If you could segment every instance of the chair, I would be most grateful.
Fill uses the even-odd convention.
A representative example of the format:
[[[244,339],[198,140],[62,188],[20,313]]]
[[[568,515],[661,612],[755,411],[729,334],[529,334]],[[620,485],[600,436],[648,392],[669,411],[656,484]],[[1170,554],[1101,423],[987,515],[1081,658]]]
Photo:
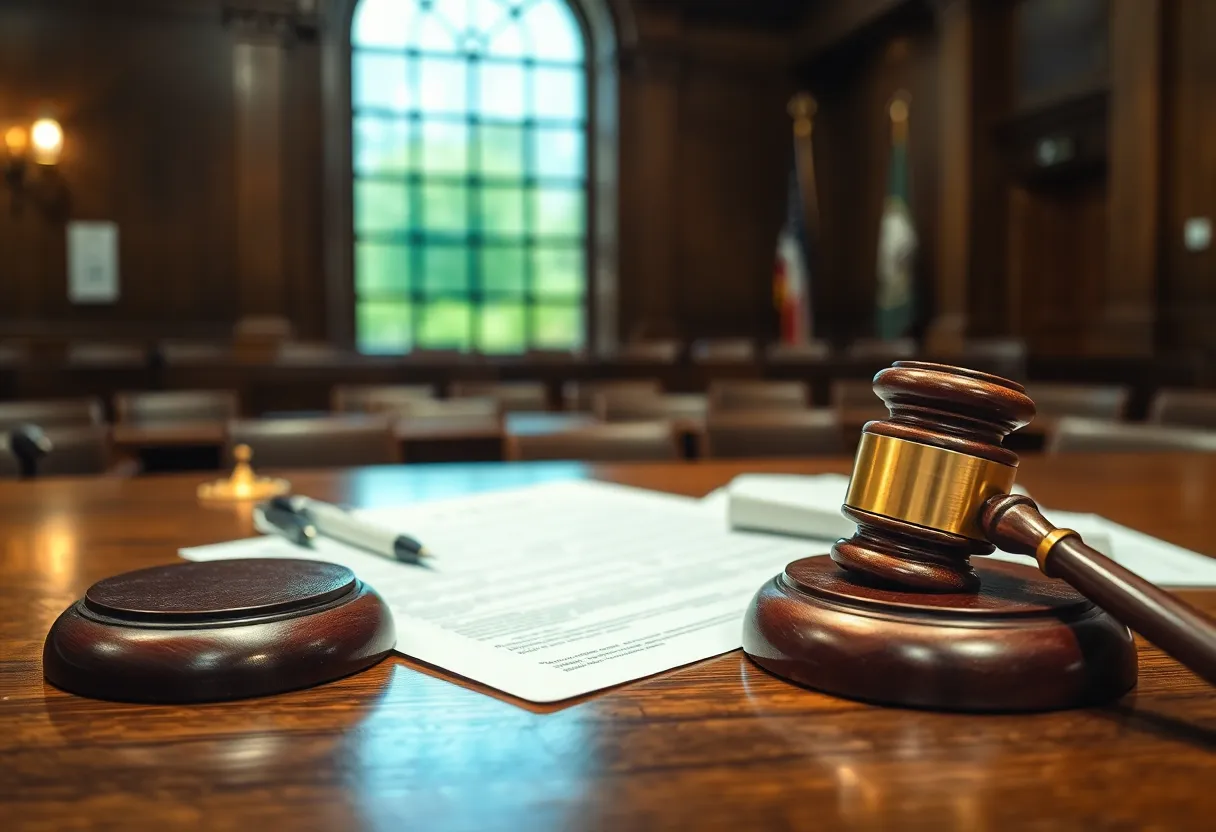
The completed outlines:
[[[281,345],[292,337],[293,328],[289,320],[280,316],[247,316],[238,320],[233,329],[232,346],[232,355],[240,361],[270,361],[276,356]]]
[[[542,382],[503,382],[469,381],[453,381],[450,390],[453,399],[472,398],[489,398],[495,400],[502,412],[535,412],[548,410],[548,393],[546,385]]]
[[[502,414],[499,403],[493,399],[470,399],[402,399],[392,404],[384,404],[378,412],[392,419],[395,432],[399,439],[420,442],[444,438],[502,437]]]
[[[829,409],[791,409],[738,413],[711,414],[706,423],[705,440],[707,458],[724,459],[836,455],[844,452],[841,423],[837,414]]]
[[[1072,416],[1094,419],[1118,420],[1124,417],[1130,393],[1129,389],[1123,386],[1079,385],[1048,383],[1026,384],[1027,395],[1035,402],[1037,416],[1051,419]]]
[[[917,345],[915,340],[911,338],[900,338],[888,340],[873,338],[861,338],[853,342],[848,349],[849,356],[853,358],[895,360],[913,358],[917,351]]]
[[[50,440],[51,450],[37,464],[37,476],[76,476],[104,474],[111,470],[112,454],[109,426],[102,424],[88,424],[73,426],[56,426],[45,428],[43,434]],[[0,433],[0,479],[16,478],[20,473],[19,461],[10,449],[8,435]]]
[[[331,409],[339,413],[368,413],[382,410],[396,402],[407,401],[418,399],[434,399],[435,389],[430,385],[338,385],[331,389]]]
[[[1099,419],[1089,419],[1077,417],[1063,417],[1055,424],[1047,443],[1048,453],[1095,452],[1142,452],[1183,451],[1216,453],[1216,431],[1151,424],[1135,424]]]
[[[617,358],[623,361],[653,363],[674,363],[679,359],[682,345],[677,339],[663,339],[660,340],[632,341],[620,347],[617,353]]]
[[[180,391],[150,391],[118,393],[114,399],[116,420],[121,423],[163,423],[170,422],[227,421],[239,417],[240,413],[238,394],[231,390],[184,390]]]
[[[80,367],[142,367],[148,364],[150,357],[149,350],[143,345],[114,343],[72,343],[67,346],[65,357],[66,365]]]
[[[803,381],[717,380],[709,384],[709,412],[717,412],[770,410],[802,410],[808,407],[810,393],[809,386]]]
[[[738,338],[702,339],[696,341],[691,345],[690,354],[694,362],[701,363],[745,363],[754,361],[756,354],[755,343],[751,338]]]
[[[657,396],[662,394],[661,382],[657,379],[651,379],[592,381],[587,382],[569,381],[563,387],[563,399],[566,410],[587,412],[593,409],[596,395],[603,393],[632,393],[638,395],[650,395]]]
[[[964,341],[961,356],[961,363],[965,366],[1017,380],[1025,378],[1028,353],[1027,345],[1023,340],[1015,338],[981,338]]]
[[[668,419],[697,419],[705,417],[708,407],[707,397],[700,394],[657,394],[649,392],[619,391],[606,391],[597,394],[594,399],[593,410],[597,417],[606,422],[648,421]]]
[[[556,364],[566,364],[586,360],[587,356],[583,350],[563,350],[529,349],[524,354],[525,362]]]
[[[304,342],[288,341],[279,345],[277,353],[275,357],[278,362],[289,364],[317,364],[332,363],[346,356],[346,351],[332,344],[325,342]]]
[[[98,399],[89,397],[80,399],[21,401],[0,403],[0,431],[19,424],[35,424],[45,429],[63,426],[81,426],[101,424],[105,421],[102,403]]]
[[[232,449],[241,444],[251,446],[255,466],[273,468],[341,467],[398,463],[399,449],[390,424],[386,418],[344,416],[340,417],[309,419],[242,420],[229,423],[226,456],[229,463],[233,462]]]
[[[830,389],[830,400],[832,408],[836,411],[842,423],[850,427],[862,424],[868,421],[887,418],[890,412],[874,392],[872,380],[850,379],[838,379],[832,382]]]
[[[1171,389],[1164,389],[1157,392],[1150,405],[1147,421],[1157,424],[1203,428],[1216,428],[1216,391]]]
[[[156,350],[165,365],[175,366],[219,363],[231,357],[232,351],[228,345],[214,342],[186,341],[175,341],[163,341],[157,346]]]
[[[766,349],[766,359],[771,363],[793,363],[819,361],[829,358],[831,352],[830,345],[825,341],[813,340],[808,342],[795,344],[779,343],[770,344]]]
[[[680,449],[677,437],[670,424],[663,422],[639,422],[624,424],[598,425],[573,430],[546,434],[509,436],[507,440],[507,459],[514,461],[537,460],[573,460],[593,462],[632,461],[672,461],[680,458]]]
[[[501,411],[499,402],[492,398],[480,398],[436,399],[416,397],[391,400],[373,400],[371,404],[373,413],[390,415],[395,418],[403,418],[411,420],[430,419],[440,420],[449,419],[485,418],[490,417],[501,420]]]

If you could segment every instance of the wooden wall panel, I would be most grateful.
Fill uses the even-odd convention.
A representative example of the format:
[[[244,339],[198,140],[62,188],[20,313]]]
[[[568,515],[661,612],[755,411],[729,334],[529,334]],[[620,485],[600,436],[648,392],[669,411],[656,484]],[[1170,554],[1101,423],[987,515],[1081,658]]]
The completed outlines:
[[[793,89],[784,79],[732,74],[729,70],[709,68],[687,76],[680,107],[681,149],[678,160],[678,264],[675,287],[677,316],[685,332],[699,336],[745,336],[773,332],[772,275],[777,233],[785,218],[788,178],[792,161],[792,123],[784,112]]]
[[[1175,0],[1167,4],[1164,74],[1165,85],[1163,155],[1163,232],[1161,238],[1161,316],[1159,337],[1163,347],[1190,347],[1216,352],[1216,247],[1198,252],[1187,251],[1183,241],[1184,224],[1189,217],[1208,217],[1216,221],[1216,28],[1216,4],[1206,0]]]
[[[29,207],[18,215],[0,209],[0,332],[164,335],[224,329],[234,310],[233,117],[230,40],[217,15],[203,15],[193,5],[165,3],[160,9],[135,3],[127,10],[69,3],[42,5],[18,2],[0,7],[0,120],[28,122],[45,112],[59,119],[65,130],[65,149],[60,172],[70,192],[72,218],[113,220],[119,224],[121,298],[107,306],[71,306],[66,299],[65,225]]]

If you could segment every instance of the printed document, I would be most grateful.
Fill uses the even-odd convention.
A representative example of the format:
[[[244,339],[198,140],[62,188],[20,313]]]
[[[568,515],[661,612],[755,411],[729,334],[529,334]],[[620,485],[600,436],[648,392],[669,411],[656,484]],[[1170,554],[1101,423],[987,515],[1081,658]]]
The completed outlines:
[[[323,538],[310,550],[271,536],[182,550],[182,557],[194,560],[254,557],[303,557],[345,564],[383,596],[395,616],[398,652],[535,703],[558,701],[704,659],[740,647],[744,614],[754,593],[792,560],[828,551],[821,543],[731,532],[721,511],[707,511],[698,500],[602,483],[570,481],[357,513],[360,517],[417,538],[436,555],[433,566],[404,565]]]

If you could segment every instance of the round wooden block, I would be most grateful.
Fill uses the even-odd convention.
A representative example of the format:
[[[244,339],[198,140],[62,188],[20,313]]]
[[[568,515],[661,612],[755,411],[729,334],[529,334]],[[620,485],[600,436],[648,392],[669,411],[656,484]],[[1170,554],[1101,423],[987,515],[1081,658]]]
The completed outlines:
[[[1031,567],[980,558],[972,560],[982,583],[979,593],[914,593],[864,584],[835,565],[827,555],[796,561],[756,593],[744,625],[743,649],[756,663],[775,674],[826,693],[882,704],[960,711],[1040,711],[1091,705],[1115,699],[1136,685],[1138,657],[1130,631],[1063,582],[1049,579]]]
[[[258,696],[317,685],[354,673],[382,660],[394,646],[395,634],[391,613],[381,598],[344,566],[314,561],[287,559],[241,559],[154,567],[126,573],[99,582],[56,620],[46,639],[43,656],[44,675],[52,685],[83,696],[120,701],[172,703],[211,701]]]

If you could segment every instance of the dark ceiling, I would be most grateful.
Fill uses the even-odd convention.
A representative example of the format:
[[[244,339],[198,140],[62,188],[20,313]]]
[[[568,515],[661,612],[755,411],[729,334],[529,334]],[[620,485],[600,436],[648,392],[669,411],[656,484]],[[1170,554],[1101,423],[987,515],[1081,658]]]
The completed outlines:
[[[802,20],[809,9],[823,0],[642,0],[643,4],[652,7],[679,10],[685,19],[694,22],[722,25],[741,25],[764,28],[780,28],[795,24]],[[829,2],[842,2],[845,0],[829,0]]]

